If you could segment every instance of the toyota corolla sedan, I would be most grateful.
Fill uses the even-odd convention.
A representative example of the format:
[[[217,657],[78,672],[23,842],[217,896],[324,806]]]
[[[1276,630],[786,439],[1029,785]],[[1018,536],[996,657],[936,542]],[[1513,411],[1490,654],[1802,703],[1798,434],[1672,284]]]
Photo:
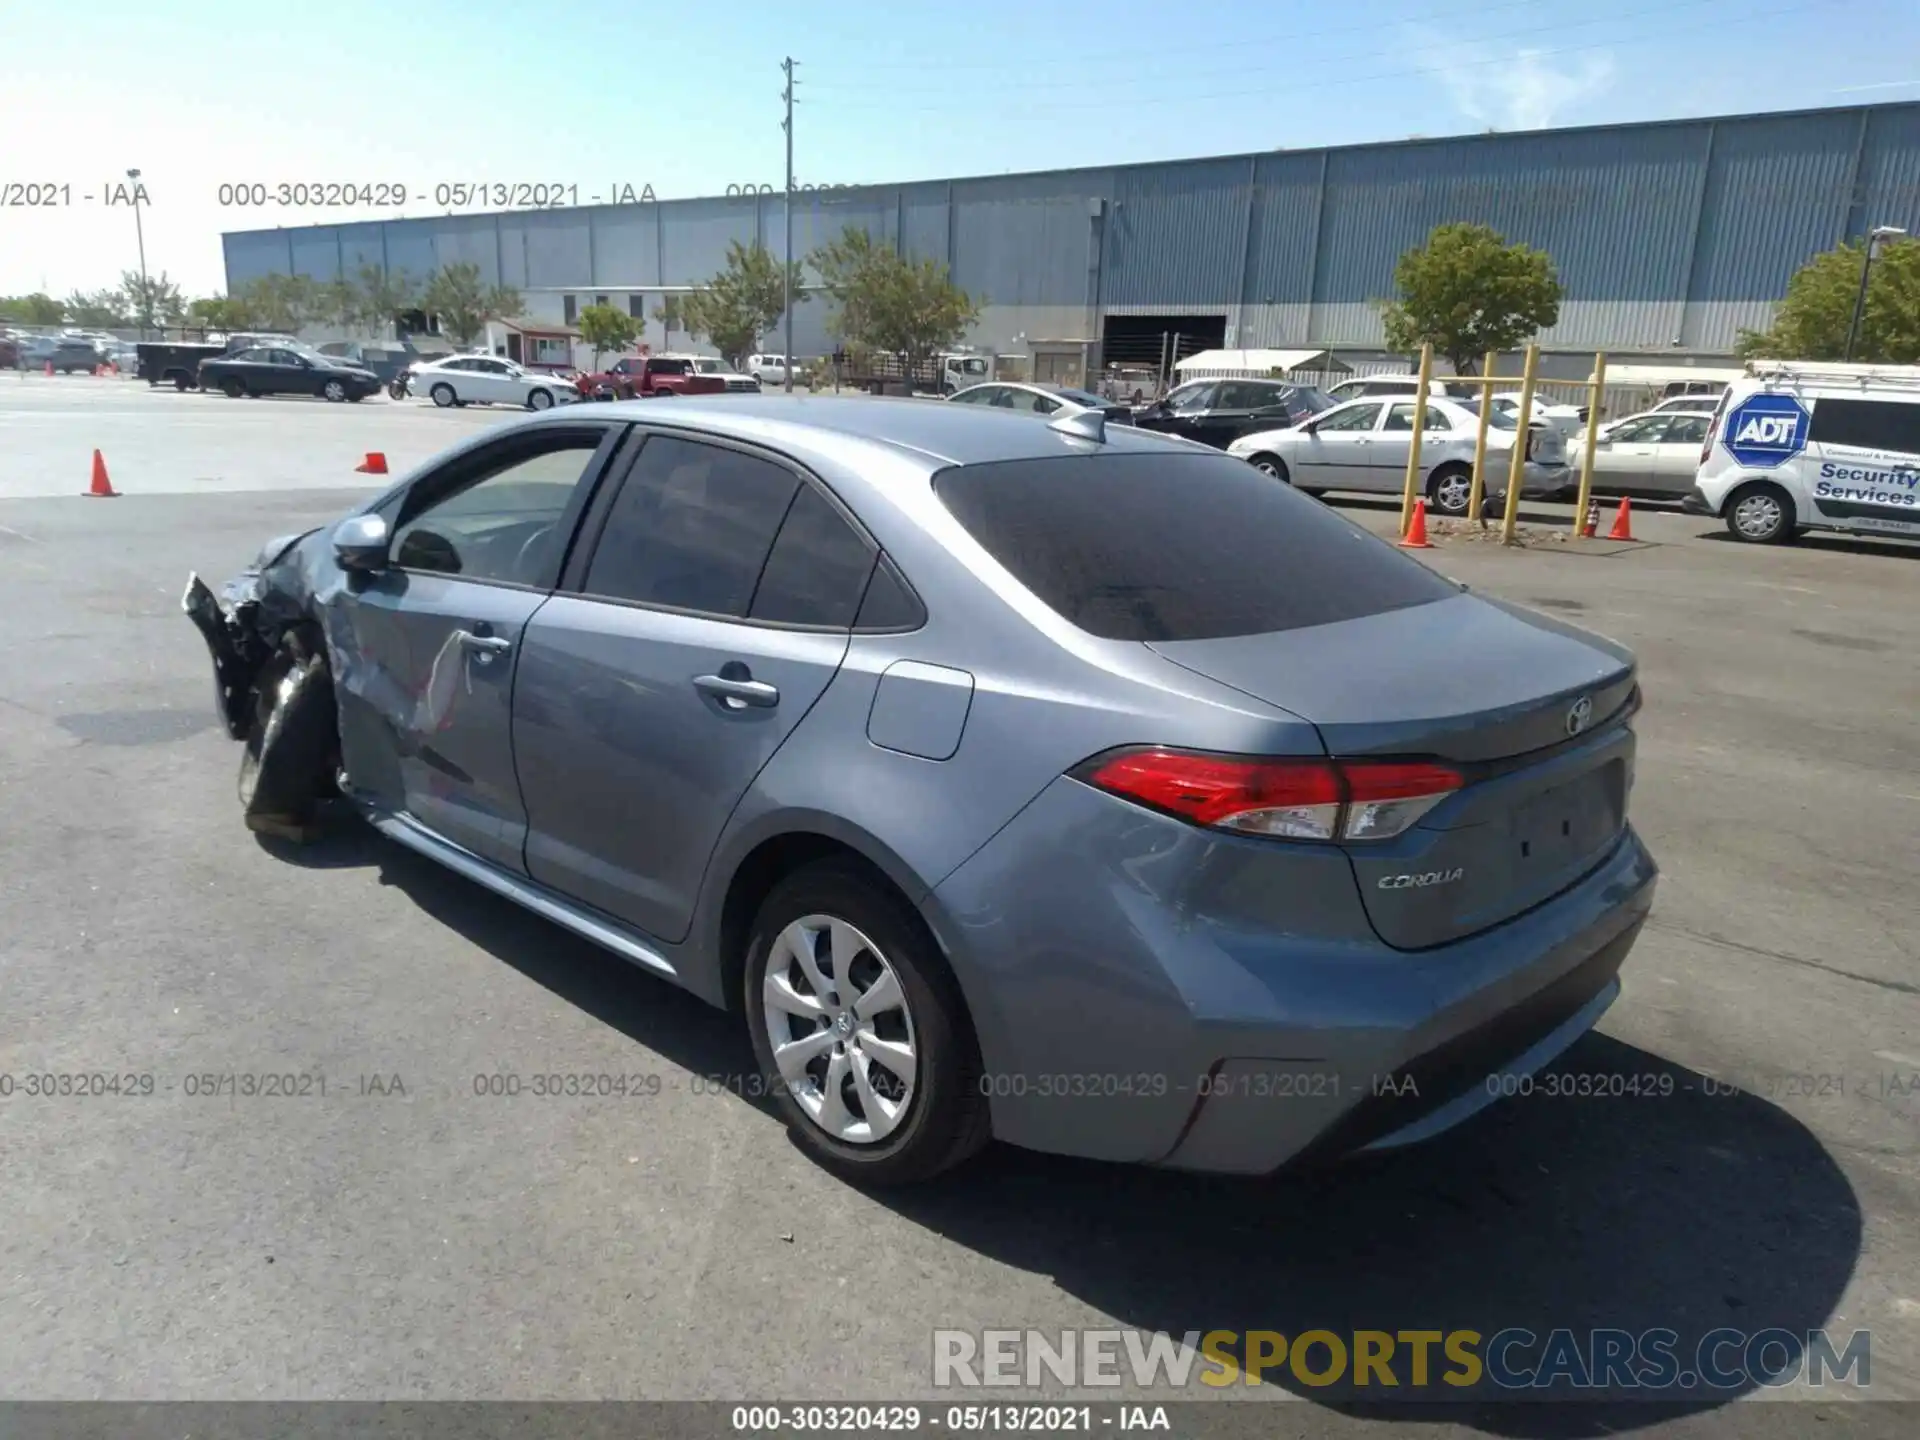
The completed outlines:
[[[347,804],[381,833],[741,1018],[785,1122],[819,1161],[866,1182],[919,1180],[963,1160],[992,1137],[1046,1152],[1244,1174],[1423,1139],[1468,1117],[1584,1034],[1619,993],[1619,970],[1651,906],[1657,869],[1627,821],[1639,696],[1633,657],[1612,642],[1461,587],[1240,460],[1080,412],[1050,421],[950,403],[770,397],[578,407],[483,432],[317,532],[270,543],[220,598],[194,577],[183,604],[211,648],[219,709],[242,750],[240,796],[252,828],[299,839]]]

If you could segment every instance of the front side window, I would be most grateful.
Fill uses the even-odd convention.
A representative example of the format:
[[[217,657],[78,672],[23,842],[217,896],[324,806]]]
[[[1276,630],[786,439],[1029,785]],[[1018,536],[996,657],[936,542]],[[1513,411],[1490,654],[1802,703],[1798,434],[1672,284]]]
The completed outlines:
[[[1172,641],[1267,633],[1340,621],[1437,600],[1458,593],[1455,587],[1330,509],[1224,455],[1075,455],[955,467],[936,476],[935,493],[977,542],[1017,581],[1068,622],[1099,638],[1134,641]]]
[[[520,446],[479,479],[428,505],[403,523],[393,536],[392,561],[398,567],[484,581],[531,584],[540,580],[561,538],[556,531],[574,491],[599,445],[598,434],[555,437],[532,451]]]
[[[1358,404],[1331,412],[1319,419],[1317,426],[1317,433],[1364,431],[1372,429],[1381,411],[1380,402]]]
[[[994,397],[998,392],[996,387],[981,386],[957,393],[951,397],[951,402],[976,405],[992,403]]]
[[[1218,387],[1212,383],[1201,383],[1175,389],[1167,398],[1168,408],[1175,414],[1187,414],[1200,412],[1210,407]]]
[[[656,434],[648,439],[621,486],[587,570],[583,588],[588,595],[737,617],[746,616],[764,565],[801,481],[791,470],[763,458],[730,449]]]
[[[1684,414],[1676,417],[1667,429],[1665,443],[1697,446],[1704,442],[1707,433],[1710,417],[1703,414]]]

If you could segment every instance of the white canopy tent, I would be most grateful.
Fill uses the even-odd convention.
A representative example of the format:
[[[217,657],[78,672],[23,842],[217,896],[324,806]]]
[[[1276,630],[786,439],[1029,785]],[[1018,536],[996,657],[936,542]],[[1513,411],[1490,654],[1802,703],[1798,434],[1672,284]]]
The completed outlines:
[[[1298,371],[1317,375],[1350,373],[1350,367],[1323,349],[1216,349],[1200,352],[1176,363],[1174,369],[1182,380],[1225,377],[1283,377]]]

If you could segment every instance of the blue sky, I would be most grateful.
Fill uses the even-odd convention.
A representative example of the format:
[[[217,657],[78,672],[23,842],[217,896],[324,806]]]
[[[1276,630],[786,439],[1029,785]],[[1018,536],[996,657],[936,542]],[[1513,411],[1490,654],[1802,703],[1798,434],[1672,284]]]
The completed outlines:
[[[138,165],[152,202],[143,212],[148,265],[202,294],[221,287],[220,231],[436,211],[430,203],[399,211],[221,208],[221,182],[400,181],[417,191],[444,181],[569,182],[584,196],[621,183],[672,198],[782,180],[781,57],[801,61],[795,171],[802,182],[843,184],[996,173],[1471,132],[1920,99],[1920,5],[1908,0],[1622,0],[1603,8],[1554,0],[1395,0],[1340,6],[1242,0],[1034,0],[905,5],[874,0],[579,5],[498,0],[328,0],[322,5],[223,0],[0,0],[0,181],[70,184],[74,204],[50,209],[0,208],[0,293],[105,287],[136,262],[132,213],[80,200]]]

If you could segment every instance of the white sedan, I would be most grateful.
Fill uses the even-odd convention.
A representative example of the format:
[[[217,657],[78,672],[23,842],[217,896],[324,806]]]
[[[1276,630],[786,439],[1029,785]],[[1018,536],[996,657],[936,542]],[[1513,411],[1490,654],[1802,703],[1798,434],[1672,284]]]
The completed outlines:
[[[1256,432],[1232,441],[1227,452],[1312,495],[1328,490],[1400,494],[1412,448],[1414,400],[1388,400],[1377,397],[1348,402],[1288,428]],[[1458,516],[1468,513],[1479,414],[1473,404],[1435,395],[1428,398],[1422,442],[1420,491],[1437,513]],[[1524,498],[1550,498],[1572,488],[1564,435],[1551,425],[1537,421],[1530,425],[1521,493]],[[1489,414],[1487,467],[1483,479],[1487,498],[1504,495],[1518,423],[1496,405]]]
[[[461,406],[474,403],[515,405],[536,411],[581,399],[578,389],[561,377],[529,371],[513,361],[493,356],[467,355],[414,364],[409,371],[409,391],[415,396],[431,399],[438,407]]]

